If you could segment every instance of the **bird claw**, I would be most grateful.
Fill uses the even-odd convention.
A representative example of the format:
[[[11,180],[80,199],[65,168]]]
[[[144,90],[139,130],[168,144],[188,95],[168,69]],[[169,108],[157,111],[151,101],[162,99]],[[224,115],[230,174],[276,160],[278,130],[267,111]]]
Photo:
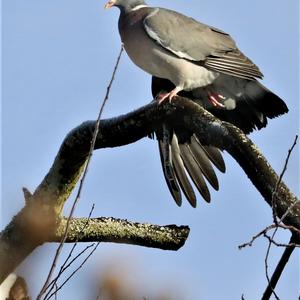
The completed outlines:
[[[208,92],[208,98],[211,103],[214,107],[225,108],[225,107],[226,106],[221,103],[220,104],[220,100],[224,100],[227,98],[222,95],[221,94]]]
[[[169,103],[171,103],[173,98],[174,98],[181,89],[177,88],[176,88],[170,92],[160,92],[155,98],[158,103],[158,105],[160,105],[164,102],[169,101]],[[225,108],[225,105],[224,105],[219,101],[227,99],[223,95],[216,93],[208,92],[208,98],[211,103],[214,107],[223,108]]]
[[[173,98],[178,95],[176,94],[182,89],[180,88],[176,88],[174,89],[170,92],[169,93],[165,92],[160,92],[156,97],[157,102],[158,100],[158,105],[160,105],[167,100],[168,100],[170,104],[171,103]]]
[[[156,96],[155,100],[156,99],[158,103],[158,105],[160,105],[164,102],[169,99],[169,101],[170,102],[171,102],[170,98],[169,98],[170,94],[171,93],[161,92]]]

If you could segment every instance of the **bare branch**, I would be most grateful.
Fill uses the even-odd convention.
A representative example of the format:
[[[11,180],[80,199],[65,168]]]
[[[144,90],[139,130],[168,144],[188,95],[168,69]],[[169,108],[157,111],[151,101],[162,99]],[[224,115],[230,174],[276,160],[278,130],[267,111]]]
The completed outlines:
[[[273,229],[277,227],[277,226],[273,224],[269,226],[264,229],[260,232],[254,236],[252,238],[250,242],[245,243],[238,246],[239,250],[240,250],[247,247],[252,247],[254,242],[260,237],[266,234],[268,231]]]
[[[271,285],[271,280],[269,276],[269,267],[268,262],[272,245],[273,244],[269,241],[265,258],[264,262],[265,266],[265,274],[268,284],[269,289],[270,287],[271,292],[270,296],[273,294],[276,300],[280,300],[280,299],[277,294],[275,290],[275,286]],[[278,226],[277,225],[271,237],[271,240],[274,240],[274,238],[278,230]],[[268,299],[267,297],[266,299]]]
[[[275,292],[274,290],[283,271],[285,267],[289,260],[289,259],[295,248],[295,246],[289,246],[288,248],[287,246],[274,272],[272,277],[269,281],[269,282],[268,286],[263,295],[262,300],[266,300],[270,299],[271,295],[274,294],[275,298],[278,299],[278,297]],[[291,238],[289,245],[290,244],[294,244],[299,240],[294,234]]]
[[[60,270],[58,276],[63,273],[63,271],[67,268],[66,265],[67,265],[67,266],[70,265],[70,262],[68,265],[67,264],[68,263],[72,256],[73,252],[74,252],[76,247],[78,243],[80,238],[81,238],[84,233],[84,231],[87,227],[89,224],[90,219],[92,214],[94,210],[95,205],[93,204],[88,216],[85,223],[84,223],[82,228],[81,228],[80,232],[76,241],[73,245],[72,248],[69,253],[68,257],[67,257],[62,265]],[[74,260],[75,259],[71,260],[74,261]],[[67,235],[66,238],[67,240]]]
[[[276,225],[278,225],[278,223],[276,211],[276,200],[275,202],[276,197],[275,197],[280,184],[286,171],[287,171],[288,163],[290,159],[290,157],[297,143],[298,139],[298,135],[296,135],[292,146],[288,151],[287,157],[286,157],[283,169],[278,179],[278,182],[277,182],[272,195],[272,206],[273,216],[273,220]],[[289,210],[292,208],[289,208],[282,217],[282,218],[281,222],[289,212]]]
[[[291,231],[294,234],[300,234],[300,231],[294,227],[290,226],[287,226],[283,224],[277,224],[279,225],[273,224],[264,229],[260,232],[254,236],[252,238],[250,242],[245,243],[238,246],[239,250],[240,250],[246,247],[252,247],[254,242],[260,237],[264,236],[265,237],[270,241],[271,237],[268,236],[267,233],[272,230],[278,228]],[[279,247],[287,247],[292,246],[299,247],[299,245],[295,244],[281,244],[274,241],[274,239],[270,242]]]
[[[0,283],[38,246],[51,239],[55,233],[60,221],[60,214],[64,205],[80,177],[90,149],[90,143],[95,127],[95,121],[85,122],[85,123],[71,131],[65,139],[51,168],[42,182],[33,194],[28,198],[29,193],[25,189],[26,205],[12,220],[1,233],[0,238]],[[96,146],[98,148],[110,146],[118,146],[136,141],[154,130],[164,118],[167,112],[167,108],[159,107],[154,103],[125,116],[108,120],[101,120],[100,133],[97,137]]]
[[[62,286],[66,284],[75,274],[83,265],[83,262],[78,269],[77,267],[76,270],[72,272],[70,276],[68,276],[67,280],[65,280],[63,284],[59,287],[58,288],[58,283],[57,283],[63,272],[70,268],[73,263],[79,258],[84,255],[84,253],[90,249],[91,248],[93,248],[91,252],[89,254],[85,260],[84,258],[84,263],[86,262],[89,257],[93,254],[98,247],[99,243],[97,243],[96,246],[93,244],[87,246],[73,259],[71,261],[64,269],[48,286],[45,292],[46,295],[42,298],[45,299],[50,299],[52,296],[57,295],[58,290],[60,290]],[[54,292],[53,290],[54,288]]]
[[[252,238],[253,239],[249,242],[239,246],[239,250],[247,246],[252,246],[255,240],[262,236],[268,239],[268,246],[264,262],[265,264],[265,274],[268,282],[267,293],[265,293],[264,297],[268,297],[267,300],[273,294],[276,299],[279,299],[278,295],[276,294],[275,289],[277,283],[280,277],[287,262],[286,257],[287,253],[291,255],[294,249],[299,246],[294,243],[291,243],[287,245],[280,244],[275,242],[275,236],[279,228],[287,229],[291,230],[293,236],[299,235],[300,231],[292,226],[287,226],[282,223],[286,216],[290,213],[291,209],[295,206],[297,202],[292,203],[285,213],[282,215],[280,220],[278,221],[277,211],[276,204],[276,196],[279,186],[286,171],[292,153],[297,143],[298,137],[296,135],[292,146],[289,150],[285,161],[283,169],[279,177],[273,192],[272,193],[271,204],[273,219],[273,224],[267,227]],[[290,248],[289,251],[285,251],[271,279],[270,279],[268,270],[269,268],[268,261],[272,245],[283,247]],[[268,231],[275,229],[271,236],[267,235]],[[284,260],[284,264],[281,262]],[[276,278],[276,280],[273,279]]]
[[[157,103],[152,103],[126,115],[101,121],[100,130],[95,143],[95,149],[125,145],[136,141],[150,134],[159,128],[170,119],[176,119],[177,123],[195,133],[202,143],[216,146],[229,152],[237,161],[270,206],[272,205],[272,193],[278,181],[278,177],[254,144],[236,127],[226,122],[222,122],[198,105],[184,98],[176,97],[171,104],[157,106]],[[38,246],[52,239],[60,224],[60,214],[65,203],[82,173],[90,147],[90,143],[95,127],[96,121],[87,121],[70,132],[65,139],[50,170],[25,207],[2,232],[0,238],[0,283],[4,280],[8,274]],[[298,231],[300,227],[300,203],[293,193],[291,193],[285,184],[281,182],[275,197],[276,203],[276,214],[281,219],[288,210],[290,212],[282,219],[285,225],[295,227]]]
[[[93,205],[89,213],[89,215],[86,221],[81,229],[77,239],[75,243],[73,244],[72,248],[69,253],[67,258],[66,258],[64,262],[61,266],[59,271],[55,278],[49,283],[45,292],[46,294],[45,299],[50,294],[52,290],[56,288],[57,290],[57,282],[60,277],[64,272],[65,270],[69,268],[72,263],[79,257],[82,255],[82,252],[78,254],[78,255],[69,262],[69,261],[71,258],[80,238],[83,234],[84,229],[88,226],[89,221],[94,210],[95,205],[93,203]],[[83,251],[84,252],[90,247],[88,247]]]
[[[292,243],[285,244],[276,242],[272,237],[265,233],[264,236],[269,242],[278,247],[287,248],[289,247],[300,248],[300,244]]]
[[[82,251],[77,255],[69,262],[78,243],[79,238],[83,235],[83,230],[87,227],[92,214],[94,210],[95,205],[93,204],[88,217],[86,223],[84,223],[77,240],[73,245],[72,248],[69,253],[68,256],[60,267],[60,269],[58,273],[54,279],[49,283],[45,291],[46,294],[45,299],[51,293],[53,289],[57,290],[57,282],[58,280],[61,276],[70,266],[77,259],[87,250],[92,246],[88,246]]]
[[[99,243],[97,243],[93,248],[86,258],[83,261],[65,280],[60,286],[56,288],[55,292],[54,292],[48,297],[43,298],[46,300],[48,300],[52,298],[52,297],[57,295],[57,292],[63,288],[71,279],[86,263],[88,260],[94,253],[97,249],[99,245]]]
[[[93,218],[89,220],[89,226],[86,227],[82,233],[81,232],[82,225],[88,220],[85,218],[72,219],[70,223],[70,229],[66,241],[68,243],[72,243],[78,240],[80,242],[106,242],[128,244],[157,248],[167,250],[177,250],[183,246],[189,234],[189,228],[186,226],[167,225],[163,226],[132,222],[125,220],[104,217],[102,218]],[[64,218],[60,223],[55,236],[49,242],[59,242],[66,224],[66,219]]]
[[[57,249],[54,257],[53,262],[46,279],[44,285],[43,285],[39,294],[37,297],[37,300],[40,300],[42,296],[47,288],[52,276],[56,266],[59,256],[61,252],[67,236],[69,228],[69,224],[72,217],[75,211],[76,206],[81,196],[81,192],[88,172],[89,165],[91,160],[97,137],[98,133],[99,133],[100,121],[105,105],[108,100],[110,91],[115,78],[116,73],[118,68],[122,53],[124,49],[122,44],[112,75],[112,76],[107,89],[105,96],[101,105],[97,120],[96,121],[95,127],[90,144],[90,146],[86,161],[83,167],[82,177],[81,178],[77,194],[71,208],[66,226],[64,235],[62,237],[60,244]]]

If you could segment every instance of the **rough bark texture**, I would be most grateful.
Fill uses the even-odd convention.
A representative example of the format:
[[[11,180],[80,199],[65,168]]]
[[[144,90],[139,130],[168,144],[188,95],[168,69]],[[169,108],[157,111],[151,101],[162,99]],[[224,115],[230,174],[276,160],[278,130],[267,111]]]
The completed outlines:
[[[65,243],[84,242],[92,242],[96,241],[101,242],[107,242],[129,244],[162,249],[165,250],[177,250],[183,246],[189,234],[189,227],[185,226],[179,227],[175,225],[160,226],[147,223],[137,223],[119,219],[102,217],[90,219],[84,218],[72,218],[70,225],[70,229]],[[59,242],[63,236],[67,220],[65,217],[61,222],[53,239],[53,242]]]
[[[281,217],[290,209],[284,220],[285,224],[300,229],[300,202],[289,190],[284,183],[279,183],[276,197],[272,200],[273,193],[278,181],[278,177],[254,144],[238,129],[232,125],[219,120],[198,105],[186,99],[177,97],[172,104],[157,106],[156,102],[152,103],[133,112],[116,118],[101,121],[100,130],[97,139],[95,148],[115,147],[132,143],[150,134],[169,119],[174,119],[183,126],[195,132],[204,144],[213,145],[229,152],[240,165],[267,202],[271,205],[275,202],[277,215]],[[38,246],[46,242],[58,239],[60,230],[64,225],[65,219],[62,219],[60,214],[64,205],[79,179],[86,161],[95,124],[95,121],[88,121],[72,130],[65,139],[50,170],[33,195],[25,191],[26,205],[2,232],[0,238],[0,283]],[[188,227],[159,227],[149,225],[151,229],[146,234],[127,223],[111,224],[116,230],[116,236],[109,241],[118,242],[123,242],[165,249],[174,249],[174,244],[168,244],[172,240],[178,242],[178,246],[183,245],[188,233]],[[103,237],[91,230],[91,234],[97,240],[110,240],[103,227]],[[73,239],[78,232],[77,228],[75,219],[68,238]],[[122,230],[118,230],[117,226],[123,226]],[[124,237],[125,230],[129,236]]]
[[[300,203],[296,196],[288,189],[284,182],[279,182],[279,177],[256,146],[240,129],[229,123],[222,122],[206,111],[201,107],[191,102],[188,105],[191,112],[191,118],[184,118],[185,124],[194,132],[203,138],[203,142],[213,145],[228,152],[240,165],[251,181],[264,198],[267,203],[272,207],[274,203],[276,214],[281,219],[285,214],[284,223],[289,226],[292,226],[300,230]],[[199,115],[201,115],[201,122],[199,122]],[[210,134],[205,134],[206,131]],[[286,214],[287,210],[290,212]],[[187,111],[187,107],[184,109]],[[273,194],[276,189],[276,193]]]

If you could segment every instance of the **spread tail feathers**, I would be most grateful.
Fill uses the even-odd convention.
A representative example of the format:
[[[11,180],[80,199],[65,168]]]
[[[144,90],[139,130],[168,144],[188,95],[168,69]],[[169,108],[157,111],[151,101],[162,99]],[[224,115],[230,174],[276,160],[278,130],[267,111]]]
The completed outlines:
[[[207,182],[216,190],[220,189],[217,177],[213,168],[212,163],[221,171],[225,173],[225,165],[222,156],[217,148],[202,145],[197,138],[193,135],[190,140],[184,143],[180,143],[175,132],[164,124],[161,132],[158,136],[158,141],[162,165],[164,176],[170,191],[176,203],[181,207],[182,201],[181,191],[193,207],[196,207],[196,198],[195,193],[189,179],[189,176],[205,201],[210,202],[211,199],[209,190],[207,186]]]
[[[222,172],[225,172],[225,165],[220,150],[214,147],[207,145],[202,145],[198,138],[192,132],[185,128],[176,121],[172,120],[168,124],[164,124],[162,128],[156,132],[159,143],[160,154],[165,178],[171,193],[177,204],[181,206],[182,200],[181,191],[185,196],[192,206],[196,207],[196,197],[190,179],[193,181],[195,186],[206,201],[210,203],[210,194],[207,186],[206,181],[216,190],[220,187],[214,170],[212,164]],[[288,108],[283,100],[269,90],[256,80],[251,80],[243,79],[232,76],[221,74],[211,85],[191,91],[182,91],[178,94],[188,98],[202,106],[220,119],[233,124],[243,130],[246,134],[256,129],[260,129],[266,126],[269,119],[273,118],[288,112]],[[174,86],[169,80],[152,77],[152,93],[154,97],[161,91],[167,91],[173,90]],[[208,94],[214,95],[218,98],[222,105],[214,106],[212,102],[208,101]]]

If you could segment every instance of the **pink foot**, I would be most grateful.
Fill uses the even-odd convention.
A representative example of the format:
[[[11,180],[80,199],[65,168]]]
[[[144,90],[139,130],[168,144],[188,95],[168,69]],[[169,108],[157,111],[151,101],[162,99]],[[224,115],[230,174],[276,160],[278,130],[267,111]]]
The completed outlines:
[[[168,93],[164,92],[159,93],[156,97],[157,102],[158,100],[158,105],[160,105],[167,100],[168,100],[170,104],[171,102],[173,98],[173,97],[177,96],[177,93],[183,89],[176,87],[176,88],[172,90],[172,91]]]
[[[166,101],[167,98],[168,100],[168,98],[170,94],[170,93],[165,92],[161,92],[156,96],[155,100],[156,99],[159,105]]]
[[[208,98],[210,102],[211,102],[214,107],[225,108],[225,106],[221,103],[220,102],[221,100],[225,100],[226,98],[222,95],[221,94],[208,92]]]

